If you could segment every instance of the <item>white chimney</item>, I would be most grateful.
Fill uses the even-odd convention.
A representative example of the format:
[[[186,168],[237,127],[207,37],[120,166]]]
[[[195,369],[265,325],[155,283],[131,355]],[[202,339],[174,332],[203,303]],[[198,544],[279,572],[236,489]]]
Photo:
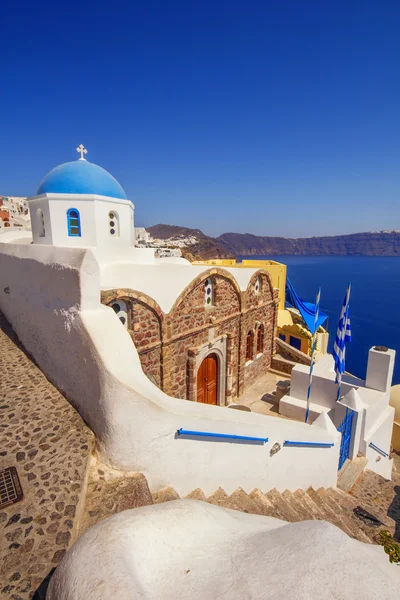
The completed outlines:
[[[395,350],[380,346],[370,348],[369,353],[365,386],[369,388],[384,392],[388,391],[391,387],[393,374],[395,357],[396,353]]]

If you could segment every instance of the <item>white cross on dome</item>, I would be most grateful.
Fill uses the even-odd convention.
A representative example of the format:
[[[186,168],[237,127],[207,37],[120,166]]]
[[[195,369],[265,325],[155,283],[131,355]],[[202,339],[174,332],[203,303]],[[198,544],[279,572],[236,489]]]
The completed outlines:
[[[79,160],[87,160],[84,158],[84,154],[88,154],[86,153],[88,152],[86,148],[84,148],[83,144],[80,144],[76,149],[77,152],[81,154],[81,156]]]

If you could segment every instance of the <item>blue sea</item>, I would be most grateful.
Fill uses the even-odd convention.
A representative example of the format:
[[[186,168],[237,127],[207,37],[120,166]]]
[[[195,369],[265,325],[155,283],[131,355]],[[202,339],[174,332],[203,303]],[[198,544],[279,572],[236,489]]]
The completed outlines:
[[[329,315],[330,352],[332,350],[338,322],[347,284],[350,280],[352,285],[350,305],[352,333],[352,342],[347,345],[346,354],[346,370],[359,377],[365,378],[368,353],[369,348],[375,345],[382,345],[396,350],[398,354],[396,361],[393,383],[400,383],[400,258],[396,257],[298,256],[252,256],[240,258],[262,258],[275,260],[287,264],[287,274],[298,294],[303,300],[314,302],[318,287],[321,286],[321,295],[320,308]]]

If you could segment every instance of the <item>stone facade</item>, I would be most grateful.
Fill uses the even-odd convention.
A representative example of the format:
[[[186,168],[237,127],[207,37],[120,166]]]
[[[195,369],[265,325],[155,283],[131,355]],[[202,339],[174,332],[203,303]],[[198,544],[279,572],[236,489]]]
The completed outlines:
[[[269,369],[274,349],[277,315],[277,291],[273,290],[268,273],[261,270],[254,274],[250,281],[246,291],[241,291],[236,281],[230,273],[219,268],[212,268],[194,280],[179,296],[169,313],[165,315],[154,300],[139,292],[127,289],[108,290],[102,293],[102,303],[109,305],[118,299],[124,301],[129,309],[127,327],[139,354],[143,370],[153,382],[171,396],[197,401],[197,371],[202,360],[210,353],[216,354],[219,366],[218,404],[224,405],[240,395],[246,386]],[[253,360],[246,360],[247,337],[250,330],[254,333]],[[212,281],[211,304],[206,304],[205,292],[207,279]],[[259,327],[263,332],[262,352],[257,352],[257,338]]]
[[[157,303],[149,297],[142,293],[127,289],[110,290],[102,294],[102,302],[106,304],[110,304],[117,299],[123,300],[127,307],[128,316],[127,327],[133,341],[138,351],[140,358],[143,370],[152,382],[156,384],[159,388],[162,388],[162,360],[161,347],[163,314]]]

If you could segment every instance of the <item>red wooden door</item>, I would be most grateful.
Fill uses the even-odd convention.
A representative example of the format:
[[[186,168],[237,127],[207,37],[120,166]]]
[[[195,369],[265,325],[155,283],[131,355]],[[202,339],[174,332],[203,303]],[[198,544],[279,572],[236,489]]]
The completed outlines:
[[[218,388],[218,360],[216,354],[211,354],[205,358],[199,368],[197,378],[197,401],[199,402],[216,405],[217,404]]]

